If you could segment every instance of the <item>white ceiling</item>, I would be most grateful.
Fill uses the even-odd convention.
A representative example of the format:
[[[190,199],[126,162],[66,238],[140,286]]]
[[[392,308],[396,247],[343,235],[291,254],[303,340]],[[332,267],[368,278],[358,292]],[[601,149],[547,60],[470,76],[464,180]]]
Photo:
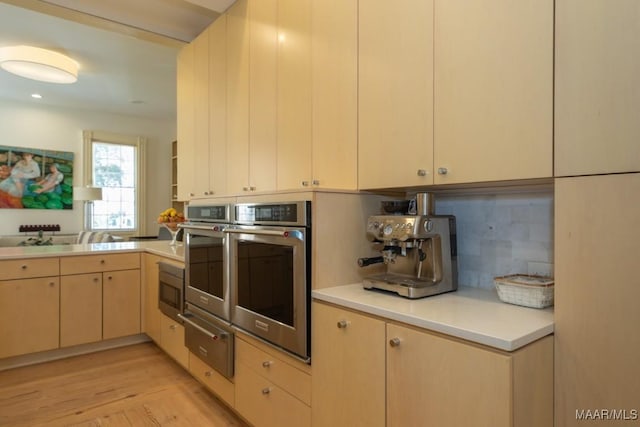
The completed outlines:
[[[17,76],[0,69],[0,99],[101,112],[131,115],[160,120],[175,120],[176,110],[175,78],[177,53],[180,47],[195,37],[234,1],[232,0],[82,0],[0,0],[0,47],[24,44],[54,50],[68,55],[80,64],[78,81],[74,84],[60,85],[34,81]],[[32,98],[31,93],[39,93],[44,98],[37,100]]]

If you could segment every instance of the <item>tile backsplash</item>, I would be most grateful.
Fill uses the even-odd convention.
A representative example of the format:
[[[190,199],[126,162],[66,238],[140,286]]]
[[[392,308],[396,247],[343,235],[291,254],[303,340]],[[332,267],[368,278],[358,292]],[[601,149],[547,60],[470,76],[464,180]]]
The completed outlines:
[[[485,288],[493,288],[493,277],[517,273],[553,275],[553,195],[551,191],[515,194],[450,195],[442,194],[436,196],[435,210],[437,214],[451,214],[456,216],[458,253],[458,278],[461,285]]]

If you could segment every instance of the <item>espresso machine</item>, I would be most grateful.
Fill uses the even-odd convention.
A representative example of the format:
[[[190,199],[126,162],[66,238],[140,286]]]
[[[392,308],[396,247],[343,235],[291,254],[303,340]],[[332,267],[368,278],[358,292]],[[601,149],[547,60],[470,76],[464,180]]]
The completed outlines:
[[[457,257],[455,216],[449,215],[435,215],[433,195],[429,193],[418,193],[415,199],[406,203],[406,209],[398,209],[399,204],[392,204],[390,209],[384,207],[384,212],[396,212],[392,214],[375,215],[368,218],[366,229],[367,237],[381,253],[380,257],[360,258],[357,263],[362,267],[383,262],[386,271],[365,278],[362,285],[366,289],[379,289],[392,292],[411,299],[420,298],[457,290]]]

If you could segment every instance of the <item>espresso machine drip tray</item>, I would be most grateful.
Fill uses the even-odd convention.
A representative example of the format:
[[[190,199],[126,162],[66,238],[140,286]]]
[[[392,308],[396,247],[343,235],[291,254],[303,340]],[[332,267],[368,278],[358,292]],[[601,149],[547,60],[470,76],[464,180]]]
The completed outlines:
[[[456,289],[446,289],[442,283],[437,283],[427,280],[421,280],[414,277],[409,277],[402,275],[390,273],[384,273],[379,275],[369,276],[363,280],[363,287],[366,289],[377,289],[392,292],[411,299],[416,299],[455,290]]]

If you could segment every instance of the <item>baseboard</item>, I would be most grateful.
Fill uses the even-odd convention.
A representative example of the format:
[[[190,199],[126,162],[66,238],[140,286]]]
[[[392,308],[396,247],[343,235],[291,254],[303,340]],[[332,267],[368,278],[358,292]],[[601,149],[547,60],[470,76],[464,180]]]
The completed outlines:
[[[37,364],[70,357],[85,354],[126,346],[151,341],[151,339],[145,334],[138,334],[130,336],[70,347],[35,353],[11,357],[0,360],[0,371],[11,369],[19,367]]]

